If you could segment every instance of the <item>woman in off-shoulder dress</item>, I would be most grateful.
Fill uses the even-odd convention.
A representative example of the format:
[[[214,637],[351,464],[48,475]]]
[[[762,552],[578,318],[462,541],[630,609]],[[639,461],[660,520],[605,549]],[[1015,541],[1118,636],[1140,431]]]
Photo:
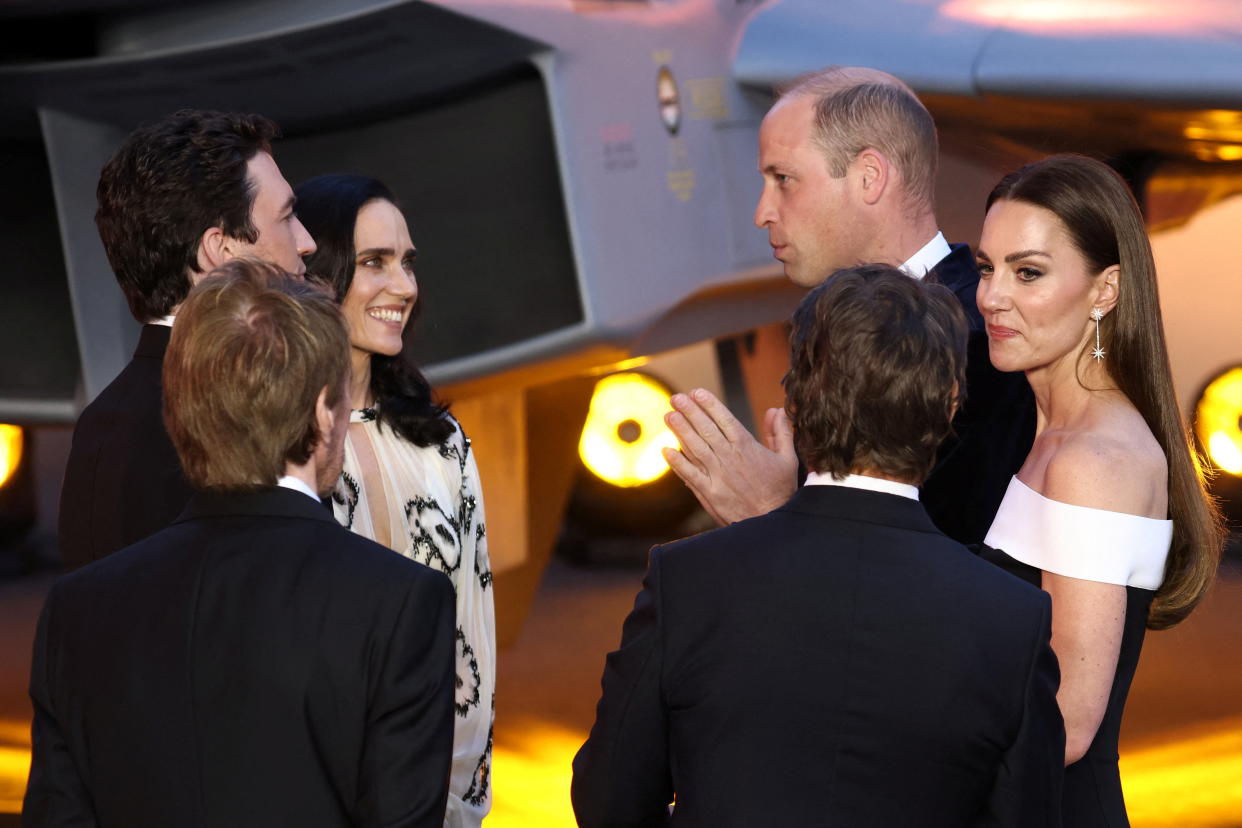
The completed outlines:
[[[991,361],[1001,371],[1025,371],[1038,405],[1037,431],[1032,450],[1008,489],[985,542],[984,556],[1052,594],[1052,645],[1061,666],[1060,704],[1066,727],[1066,774],[1062,809],[1065,828],[1128,826],[1117,766],[1117,746],[1122,713],[1146,629],[1165,629],[1184,619],[1203,596],[1215,574],[1222,540],[1220,516],[1205,490],[1197,453],[1190,444],[1175,398],[1160,315],[1153,257],[1139,210],[1125,183],[1106,165],[1083,157],[1062,155],[1031,164],[1005,177],[992,192],[977,255],[980,273],[977,301],[987,326]]]
[[[350,329],[352,364],[352,411],[342,475],[332,501],[336,518],[348,528],[448,575],[456,591],[457,682],[452,765],[445,825],[451,828],[480,825],[491,804],[491,763],[495,673],[495,621],[481,488],[471,445],[460,425],[434,400],[429,384],[402,354],[402,333],[415,311],[418,293],[414,270],[415,251],[405,219],[388,189],[375,179],[350,175],[331,175],[314,178],[296,188],[296,214],[317,242],[318,250],[307,259],[308,273],[329,282]]]

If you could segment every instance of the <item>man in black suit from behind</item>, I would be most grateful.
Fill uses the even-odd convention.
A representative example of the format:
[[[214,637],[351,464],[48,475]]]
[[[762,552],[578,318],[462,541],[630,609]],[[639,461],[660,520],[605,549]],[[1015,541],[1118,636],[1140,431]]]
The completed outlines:
[[[293,212],[293,194],[270,154],[277,126],[261,116],[193,110],[184,110],[133,131],[104,168],[98,186],[96,223],[111,266],[134,316],[143,326],[133,359],[79,416],[62,487],[59,518],[59,551],[66,568],[72,569],[103,557],[168,525],[185,505],[191,494],[161,420],[160,370],[176,310],[196,280],[235,256],[254,255],[294,273],[305,272],[301,257],[314,251],[315,245]]]
[[[1008,485],[1029,452],[1035,428],[1035,402],[1023,374],[1001,374],[990,364],[986,331],[975,301],[978,273],[968,245],[949,245],[938,229],[933,200],[939,149],[933,118],[910,88],[890,74],[862,67],[830,67],[795,81],[780,97],[764,119],[759,134],[759,165],[765,184],[755,212],[755,224],[767,231],[773,251],[791,282],[810,288],[838,269],[879,261],[897,266],[911,278],[936,280],[954,292],[970,323],[965,401],[922,489],[923,502],[936,525],[949,536],[966,544],[982,542]],[[666,421],[681,441],[682,452],[666,449],[665,458],[713,516],[723,524],[764,513],[786,501],[796,488],[798,463],[789,426],[777,408],[768,410],[763,428],[766,447],[755,440],[718,399],[701,388],[675,397]]]
[[[1050,642],[1050,597],[983,561],[938,531],[918,499],[918,489],[948,428],[964,375],[966,319],[945,287],[922,284],[885,265],[871,265],[836,273],[807,296],[795,314],[786,401],[799,451],[811,470],[805,486],[774,512],[653,550],[643,589],[623,629],[621,647],[607,657],[596,723],[574,762],[573,803],[581,826],[845,826],[862,827],[1058,826],[1064,737],[1057,701],[1058,671]]]
[[[22,816],[25,826],[198,826],[202,828],[383,826],[441,828],[445,812],[454,718],[454,593],[448,578],[340,527],[318,501],[339,476],[348,421],[349,343],[345,323],[331,297],[266,263],[247,258],[230,262],[196,287],[183,305],[169,345],[163,372],[168,430],[195,492],[177,521],[142,541],[60,579],[50,593],[36,632],[30,691],[34,709],[32,768]]]

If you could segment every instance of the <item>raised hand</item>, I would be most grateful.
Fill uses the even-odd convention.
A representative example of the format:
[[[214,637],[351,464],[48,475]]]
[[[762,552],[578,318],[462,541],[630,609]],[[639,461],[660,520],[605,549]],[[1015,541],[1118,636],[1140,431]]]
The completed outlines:
[[[725,524],[764,514],[783,504],[796,490],[798,461],[794,450],[792,426],[782,409],[768,409],[764,416],[763,434],[766,446],[760,444],[714,395],[704,389],[696,389],[688,394],[675,394],[671,400],[674,410],[665,415],[665,422],[681,442],[681,451],[664,448],[664,458],[714,519]]]

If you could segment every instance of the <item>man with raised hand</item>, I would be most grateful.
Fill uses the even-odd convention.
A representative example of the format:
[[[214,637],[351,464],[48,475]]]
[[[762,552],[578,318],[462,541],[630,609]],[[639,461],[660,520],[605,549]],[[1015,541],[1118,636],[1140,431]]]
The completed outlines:
[[[891,75],[864,67],[831,67],[793,82],[763,120],[759,136],[759,166],[765,185],[755,212],[755,224],[768,231],[769,241],[789,280],[810,288],[837,270],[875,261],[895,265],[911,278],[935,280],[952,290],[966,312],[970,330],[966,398],[922,491],[923,501],[938,528],[962,543],[982,542],[1008,483],[1028,452],[1034,432],[1034,402],[1022,376],[1000,374],[990,364],[983,322],[974,301],[978,276],[969,247],[949,244],[938,230],[933,200],[939,146],[933,119],[909,87]],[[758,443],[717,398],[701,388],[675,397],[666,421],[681,442],[681,451],[665,449],[665,458],[713,517],[723,524],[765,513],[785,502],[797,487],[798,463],[789,424],[779,409],[768,409],[761,429],[767,446]]]

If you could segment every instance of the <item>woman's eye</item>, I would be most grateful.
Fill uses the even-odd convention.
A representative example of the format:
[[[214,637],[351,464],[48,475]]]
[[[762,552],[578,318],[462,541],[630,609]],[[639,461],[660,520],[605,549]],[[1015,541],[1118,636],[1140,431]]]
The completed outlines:
[[[371,257],[366,259],[365,259],[360,262],[361,266],[369,268],[377,268],[382,266],[381,260],[377,257]]]
[[[412,274],[414,271],[415,260],[411,258],[412,259],[406,259],[402,261],[402,266],[405,271]]]
[[[992,275],[992,267],[990,263],[982,261],[977,261],[976,264],[981,277],[984,276],[988,276]]]
[[[1022,267],[1017,270],[1018,277],[1023,281],[1032,281],[1043,275],[1039,270],[1028,267]]]

